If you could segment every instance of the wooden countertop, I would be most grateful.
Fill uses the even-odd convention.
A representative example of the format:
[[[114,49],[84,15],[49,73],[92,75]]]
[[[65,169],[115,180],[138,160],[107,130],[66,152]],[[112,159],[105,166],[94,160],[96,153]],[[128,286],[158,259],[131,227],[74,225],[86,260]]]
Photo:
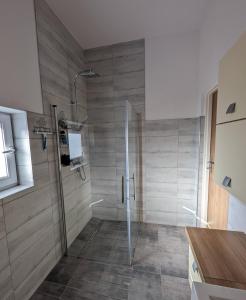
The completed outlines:
[[[242,232],[229,231],[200,228],[186,227],[186,233],[195,259],[198,266],[199,272],[203,281],[207,283],[235,288],[246,289],[246,235]]]

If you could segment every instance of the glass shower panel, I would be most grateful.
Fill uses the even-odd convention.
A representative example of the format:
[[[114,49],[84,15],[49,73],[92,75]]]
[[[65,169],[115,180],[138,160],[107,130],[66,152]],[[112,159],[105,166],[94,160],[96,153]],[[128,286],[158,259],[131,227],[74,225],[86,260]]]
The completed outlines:
[[[128,246],[129,254],[129,263],[132,264],[132,262],[136,245],[138,236],[140,216],[138,202],[138,185],[139,163],[139,139],[138,120],[138,116],[131,104],[127,100],[125,110],[125,205],[127,217]]]

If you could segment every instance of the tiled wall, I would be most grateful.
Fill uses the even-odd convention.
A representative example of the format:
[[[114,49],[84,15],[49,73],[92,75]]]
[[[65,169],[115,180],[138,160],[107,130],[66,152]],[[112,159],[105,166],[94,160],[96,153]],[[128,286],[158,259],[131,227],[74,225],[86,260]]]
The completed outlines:
[[[54,265],[61,258],[60,237],[60,217],[58,205],[55,146],[53,137],[48,137],[48,151],[42,151],[41,137],[32,133],[33,127],[38,126],[52,127],[50,104],[57,104],[60,116],[64,115],[68,118],[72,118],[73,112],[70,102],[73,96],[72,82],[74,74],[84,66],[83,52],[65,28],[51,11],[44,1],[36,1],[38,42],[44,111],[44,116],[28,112],[28,121],[34,181],[34,187],[2,200],[0,206],[0,299],[10,299],[23,300],[28,299]],[[87,180],[83,183],[78,175],[73,173],[67,168],[63,168],[63,175],[68,239],[69,245],[91,217],[92,213],[89,207],[91,190],[89,164],[87,163],[86,171]],[[85,119],[87,115],[86,110],[86,84],[81,80],[79,88],[79,110],[81,119]],[[25,161],[25,151],[21,157],[23,141],[28,138],[28,133],[20,136],[15,136],[18,153],[18,163],[22,165]],[[88,155],[88,144],[85,148]]]
[[[124,173],[123,165],[124,163],[124,120],[125,104],[126,100],[130,101],[138,112],[143,113],[144,111],[145,87],[144,62],[144,40],[140,40],[132,42],[119,44],[85,51],[85,55],[88,65],[94,68],[102,77],[88,80],[88,113],[90,128],[90,155],[92,186],[92,201],[97,201],[104,198],[104,201],[93,207],[93,215],[105,219],[124,220],[125,216],[121,198],[122,196],[121,177]],[[134,141],[132,140],[132,146]]]
[[[144,72],[145,68],[144,51],[144,41],[141,40],[93,49],[84,51],[88,65],[94,67],[101,77],[96,79],[91,79],[88,84],[88,112],[90,127],[90,159],[92,174],[92,188],[93,202],[102,199],[105,200],[93,208],[93,215],[105,219],[124,219],[123,208],[121,202],[121,176],[123,172],[124,157],[123,110],[125,99],[129,100],[142,116],[141,148],[143,176],[138,187],[143,193],[142,201],[139,205],[145,222],[160,223],[174,225],[195,225],[196,219],[193,213],[187,210],[197,211],[197,203],[198,174],[199,158],[199,139],[203,140],[203,119],[198,118],[193,119],[144,121],[145,101],[145,91]],[[202,150],[200,156],[200,167],[202,164]]]
[[[198,118],[192,119],[182,119],[149,121],[145,121],[143,131],[143,153],[144,175],[144,222],[183,226],[196,224],[196,219],[195,214],[197,209],[198,181],[198,174],[199,158],[202,163],[202,151],[199,155],[199,149],[202,149],[203,131],[203,121]],[[200,168],[200,175],[202,173]]]

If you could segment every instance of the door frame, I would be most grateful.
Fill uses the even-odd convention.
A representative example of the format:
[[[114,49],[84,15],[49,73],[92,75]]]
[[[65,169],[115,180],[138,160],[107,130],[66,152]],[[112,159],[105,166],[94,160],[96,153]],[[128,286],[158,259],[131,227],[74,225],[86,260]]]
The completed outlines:
[[[202,219],[201,226],[203,227],[207,227],[208,225],[208,209],[209,177],[209,169],[207,169],[207,165],[210,158],[211,135],[212,109],[213,94],[217,91],[218,93],[218,86],[217,84],[214,88],[209,91],[206,97],[205,110],[205,115],[204,136],[204,148],[203,169],[203,187],[202,192],[201,213],[201,221]]]

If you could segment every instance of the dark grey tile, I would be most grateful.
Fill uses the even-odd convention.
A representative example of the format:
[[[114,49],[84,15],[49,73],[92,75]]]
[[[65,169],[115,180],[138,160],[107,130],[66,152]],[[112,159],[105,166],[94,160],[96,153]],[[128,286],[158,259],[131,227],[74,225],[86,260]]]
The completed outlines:
[[[162,276],[162,299],[165,300],[187,300],[191,299],[191,292],[188,279],[181,278],[169,276]]]
[[[159,234],[159,246],[163,252],[173,253],[174,249],[175,251],[175,253],[183,254],[188,256],[189,246],[188,247],[188,242],[179,238],[173,237],[169,237],[161,235],[161,237]]]
[[[139,300],[137,299],[146,300],[157,300],[161,299],[161,279],[160,275],[156,275],[148,273],[140,272],[135,272],[134,276],[130,285],[129,290],[128,300]]]
[[[100,226],[100,222],[98,223],[94,220],[90,222],[89,222],[78,236],[77,239],[84,241],[88,241],[91,240],[98,230]]]
[[[139,229],[139,236],[140,240],[146,241],[150,246],[153,243],[158,241],[158,227],[154,225],[150,224],[140,224]]]
[[[64,292],[60,299],[65,300],[95,300],[99,299],[99,298],[103,300],[107,300],[108,298],[101,295],[100,296],[97,294],[92,292],[92,293],[79,290],[73,288],[67,287]]]
[[[66,285],[71,278],[77,267],[80,260],[72,257],[65,257],[60,260],[60,261],[54,268],[47,277],[46,280],[49,281]]]
[[[83,240],[77,239],[71,244],[71,245],[68,249],[68,256],[77,257],[78,257],[82,250],[87,244],[87,242]]]
[[[49,296],[60,297],[62,293],[63,293],[65,289],[65,285],[64,285],[49,281],[44,281],[39,288],[38,287],[37,293],[42,295]]]
[[[104,238],[112,239],[123,240],[127,240],[128,238],[127,231],[123,230],[102,230],[97,233],[97,237]]]
[[[58,300],[59,298],[51,296],[39,294],[40,293],[35,293],[31,298],[30,300]]]
[[[171,226],[159,225],[158,230],[158,234],[163,236],[166,235],[168,237],[174,237],[179,238],[183,240],[187,240],[185,233],[185,228],[183,227]]]
[[[114,284],[118,284],[122,288],[128,288],[132,274],[132,268],[126,266],[107,264],[98,262],[83,260],[77,269],[73,276],[72,281],[81,279],[92,282],[97,282],[102,281]]]
[[[143,245],[135,249],[135,253],[133,263],[134,270],[160,274],[161,270],[161,255],[162,255],[159,248],[155,246],[147,245]]]
[[[185,278],[188,278],[188,255],[186,254],[178,254],[174,252],[172,253],[164,252],[163,255],[161,263],[161,274],[163,275],[167,275]]]
[[[187,275],[188,277],[188,244],[186,240],[184,229],[180,227],[149,224],[140,224],[139,229],[139,236],[137,240],[133,264],[132,268],[129,265],[128,258],[127,229],[126,222],[107,221],[103,221],[93,218],[87,225],[80,235],[71,246],[69,250],[71,255],[75,257],[64,257],[57,265],[49,275],[41,287],[33,300],[40,300],[44,299],[51,300],[55,300],[57,296],[64,300],[71,299],[79,300],[110,299],[148,300],[153,299],[171,300],[173,299],[184,300],[189,299],[189,293]],[[75,258],[79,251],[79,258]],[[44,294],[46,298],[42,298]]]
[[[128,297],[128,290],[126,289],[121,288],[121,286],[117,284],[113,284],[106,282],[101,281],[95,282],[87,281],[80,277],[76,277],[71,279],[71,280],[68,284],[69,287],[72,287],[77,289],[83,292],[83,296],[85,292],[86,293],[94,293],[107,297],[111,297],[115,299],[127,299]]]

